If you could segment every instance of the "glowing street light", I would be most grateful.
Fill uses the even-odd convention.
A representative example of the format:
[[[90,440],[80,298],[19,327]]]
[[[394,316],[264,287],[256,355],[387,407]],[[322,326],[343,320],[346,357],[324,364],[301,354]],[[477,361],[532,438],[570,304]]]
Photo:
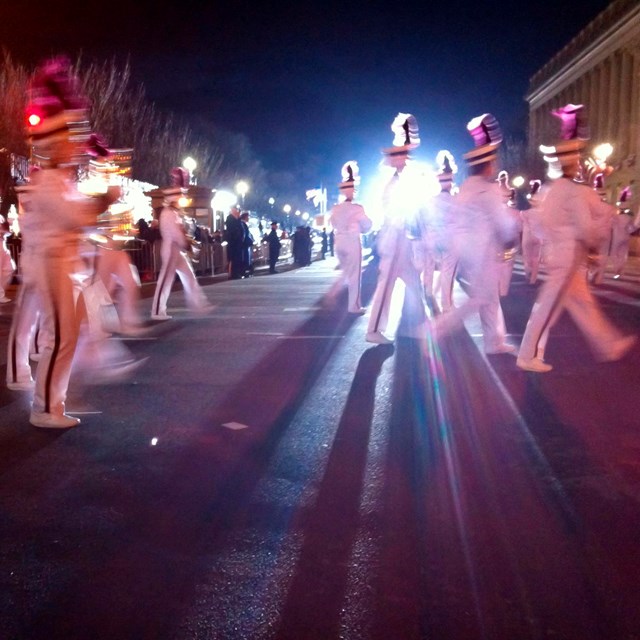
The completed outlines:
[[[287,204],[286,204],[283,206],[283,210],[285,214],[289,215],[289,214],[291,211],[291,205]]]
[[[519,188],[522,187],[525,181],[524,177],[520,176],[516,176],[513,180],[512,183],[515,188]]]
[[[272,207],[274,206],[275,202],[275,198],[271,197],[268,200],[268,204]]]
[[[247,182],[243,180],[241,180],[236,183],[235,189],[237,193],[241,196],[242,200],[242,205],[244,208],[245,200],[245,196],[249,190],[249,186]]]
[[[189,174],[189,184],[196,184],[196,179],[194,175],[195,169],[197,168],[197,164],[196,160],[189,156],[184,159],[182,164],[183,168],[187,170]]]

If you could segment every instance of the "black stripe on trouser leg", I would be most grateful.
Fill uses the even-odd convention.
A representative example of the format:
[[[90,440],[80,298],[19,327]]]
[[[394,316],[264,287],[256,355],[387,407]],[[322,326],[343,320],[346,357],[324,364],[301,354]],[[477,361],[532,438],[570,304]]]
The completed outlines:
[[[159,283],[158,294],[156,305],[154,309],[154,315],[159,315],[159,310],[160,302],[163,291],[168,278],[169,272],[168,267],[162,279]],[[174,270],[173,275],[175,279],[175,272]]]
[[[45,383],[44,408],[45,413],[50,413],[51,393],[51,383],[53,376],[53,372],[60,347],[61,338],[60,321],[60,317],[55,298],[52,294],[53,289],[51,286],[52,283],[50,279],[49,284],[49,294],[53,316],[53,327],[54,335],[52,351],[48,369],[46,373]],[[49,276],[53,275],[49,272]]]
[[[374,325],[374,332],[378,332],[378,328],[383,309],[387,298],[389,294],[389,288],[393,289],[393,284],[395,283],[396,275],[395,265],[391,261],[390,266],[388,273],[387,281],[383,290],[383,295],[380,302],[376,319]]]
[[[10,368],[11,378],[10,382],[17,383],[17,351],[16,328],[22,313],[23,313],[24,287],[21,287],[18,295],[16,308],[14,313],[14,317],[10,331],[10,340],[9,345],[10,357]]]

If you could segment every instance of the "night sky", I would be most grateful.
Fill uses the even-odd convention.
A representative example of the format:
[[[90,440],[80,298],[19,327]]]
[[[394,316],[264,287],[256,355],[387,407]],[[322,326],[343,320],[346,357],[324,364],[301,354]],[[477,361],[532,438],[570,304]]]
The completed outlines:
[[[246,135],[268,172],[294,176],[303,190],[324,183],[334,186],[344,161],[358,159],[363,174],[374,171],[382,148],[391,144],[390,123],[399,111],[416,114],[423,143],[418,156],[432,163],[439,148],[449,148],[458,159],[472,144],[464,125],[473,117],[490,110],[499,120],[506,135],[522,136],[526,126],[526,94],[529,78],[607,5],[608,0],[556,0],[551,11],[542,3],[460,2],[373,2],[358,4],[326,2],[274,3],[180,1],[163,10],[157,3],[111,2],[128,8],[121,13],[105,2],[1,3],[0,36],[3,45],[20,62],[35,62],[52,53],[83,54],[90,57],[130,59],[134,75],[141,80],[157,105]]]

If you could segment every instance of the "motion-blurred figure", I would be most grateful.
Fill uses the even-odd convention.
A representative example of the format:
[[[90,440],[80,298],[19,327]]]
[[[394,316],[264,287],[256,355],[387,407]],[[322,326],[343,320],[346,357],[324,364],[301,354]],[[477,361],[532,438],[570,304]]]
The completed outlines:
[[[534,284],[537,280],[539,271],[542,246],[542,231],[540,225],[540,206],[545,192],[542,188],[542,184],[540,180],[530,180],[530,191],[527,197],[529,204],[529,208],[521,211],[522,227],[522,232],[521,249],[525,276],[530,284]]]
[[[601,221],[615,214],[615,208],[602,201],[595,191],[575,181],[580,171],[580,155],[590,135],[582,105],[569,104],[551,113],[562,121],[561,140],[554,146],[540,146],[548,162],[559,162],[563,174],[552,183],[542,205],[541,217],[545,233],[543,245],[546,278],[539,291],[524,333],[517,360],[517,367],[528,371],[549,372],[553,367],[544,361],[545,351],[550,329],[564,310],[568,311],[572,319],[585,337],[596,358],[602,361],[612,361],[622,358],[635,342],[635,336],[624,336],[609,321],[601,310],[587,283],[587,260],[589,249],[601,240]]]
[[[6,291],[10,284],[16,269],[16,266],[7,245],[7,238],[11,232],[9,224],[7,220],[0,216],[0,303],[7,303],[12,300],[6,296]]]
[[[120,188],[110,188],[105,195],[90,197],[81,195],[74,180],[75,166],[84,152],[89,131],[86,99],[80,93],[78,80],[73,75],[67,58],[57,58],[46,62],[37,70],[29,90],[28,115],[29,126],[28,131],[34,159],[43,168],[32,177],[27,214],[31,217],[30,231],[33,250],[30,255],[38,298],[41,304],[40,324],[48,336],[36,369],[35,387],[30,420],[32,425],[43,428],[69,428],[81,422],[65,413],[65,405],[72,363],[78,338],[79,324],[76,309],[76,297],[72,280],[79,263],[79,242],[84,228],[94,226],[98,215],[120,196]]]
[[[151,318],[157,320],[167,320],[171,318],[167,313],[167,304],[175,278],[177,274],[182,284],[187,304],[192,311],[200,313],[206,312],[211,309],[200,285],[197,280],[192,266],[187,256],[188,242],[184,228],[180,203],[180,199],[188,189],[189,183],[189,176],[187,171],[179,166],[171,171],[172,186],[163,190],[165,198],[163,207],[160,213],[159,224],[161,239],[161,268],[156,287],[152,305]]]
[[[499,124],[492,114],[487,113],[472,119],[467,126],[476,147],[464,155],[469,176],[462,184],[455,199],[458,226],[453,238],[455,251],[459,258],[459,271],[465,282],[465,288],[468,298],[461,306],[437,317],[435,323],[436,335],[441,337],[462,328],[464,320],[472,313],[479,313],[482,328],[485,354],[514,353],[516,348],[506,342],[506,329],[500,301],[500,283],[505,250],[515,242],[516,229],[505,199],[495,178],[497,151],[503,139]]]
[[[387,330],[391,300],[397,279],[402,279],[406,286],[406,295],[410,297],[410,303],[415,307],[423,308],[419,275],[413,263],[413,249],[406,231],[407,224],[415,221],[418,212],[424,201],[421,176],[408,165],[411,151],[419,146],[420,141],[417,121],[413,115],[400,113],[393,122],[391,128],[394,134],[393,147],[383,149],[385,166],[390,168],[392,174],[385,187],[382,198],[382,206],[384,221],[376,240],[376,249],[379,256],[379,269],[377,285],[374,294],[366,336],[368,343],[387,344],[393,342],[383,333]]]

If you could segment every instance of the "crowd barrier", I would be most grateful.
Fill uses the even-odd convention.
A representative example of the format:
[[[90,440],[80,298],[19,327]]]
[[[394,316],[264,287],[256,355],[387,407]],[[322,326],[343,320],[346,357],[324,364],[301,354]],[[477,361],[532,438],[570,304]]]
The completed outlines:
[[[226,243],[194,243],[191,246],[189,251],[193,267],[197,276],[211,276],[227,272],[228,266]],[[157,278],[161,267],[160,246],[160,241],[148,242],[133,238],[125,243],[125,249],[129,254],[133,263],[138,270],[141,282],[154,282]],[[268,265],[269,248],[267,243],[257,243],[253,248],[253,265],[258,268]],[[282,239],[281,244],[281,250],[277,264],[289,263],[293,260],[291,239]],[[20,256],[21,242],[9,241],[7,245],[17,268],[16,277],[20,277]]]

